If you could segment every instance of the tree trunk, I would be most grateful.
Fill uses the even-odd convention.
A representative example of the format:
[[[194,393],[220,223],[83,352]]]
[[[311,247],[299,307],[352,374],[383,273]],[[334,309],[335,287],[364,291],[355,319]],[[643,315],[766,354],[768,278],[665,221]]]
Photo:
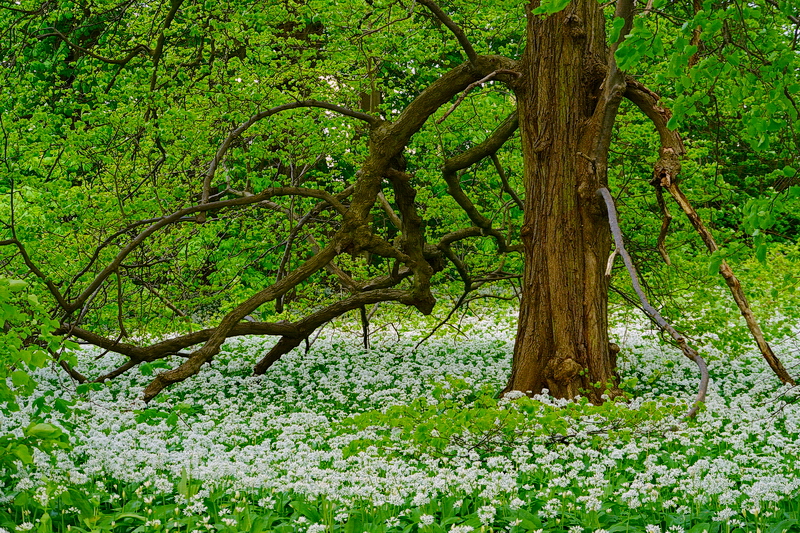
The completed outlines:
[[[615,379],[615,351],[609,348],[607,328],[607,282],[604,270],[612,243],[604,207],[596,192],[608,180],[587,154],[595,134],[588,126],[603,80],[606,53],[604,16],[596,0],[575,0],[563,11],[545,19],[529,14],[527,46],[521,62],[522,78],[516,89],[525,169],[525,220],[522,232],[525,260],[522,296],[517,337],[510,380],[506,389],[537,393],[546,388],[556,397],[570,398],[581,393],[598,403],[607,383],[610,387]]]

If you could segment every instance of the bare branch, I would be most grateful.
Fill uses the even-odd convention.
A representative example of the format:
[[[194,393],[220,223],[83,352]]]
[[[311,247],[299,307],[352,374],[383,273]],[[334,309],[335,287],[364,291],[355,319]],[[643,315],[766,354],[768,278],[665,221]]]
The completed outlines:
[[[605,202],[611,230],[617,251],[622,257],[629,274],[633,288],[640,300],[642,308],[664,331],[668,332],[678,345],[685,356],[696,363],[701,374],[701,378],[698,395],[692,408],[685,416],[686,419],[694,418],[700,406],[705,400],[709,379],[709,375],[705,361],[694,349],[689,346],[684,337],[673,328],[648,301],[639,283],[637,273],[630,256],[624,246],[624,240],[619,225],[613,199],[608,189],[603,187],[598,190]]]
[[[718,251],[718,246],[712,235],[679,187],[676,179],[681,169],[680,158],[686,153],[679,134],[666,126],[672,114],[658,104],[659,96],[636,81],[629,79],[625,96],[644,112],[655,126],[661,141],[661,147],[658,160],[655,165],[653,178],[651,182],[654,186],[666,188],[681,208],[711,253]],[[719,269],[761,353],[771,368],[783,383],[795,384],[795,380],[791,377],[766,340],[742,289],[741,284],[726,261],[721,262]]]

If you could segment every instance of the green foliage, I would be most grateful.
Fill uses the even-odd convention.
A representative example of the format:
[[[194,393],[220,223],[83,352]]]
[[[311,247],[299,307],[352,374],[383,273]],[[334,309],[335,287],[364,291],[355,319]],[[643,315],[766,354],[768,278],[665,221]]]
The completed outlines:
[[[635,410],[630,409],[623,401],[607,401],[601,405],[591,405],[585,397],[577,402],[552,403],[524,396],[511,400],[497,398],[497,391],[486,386],[475,389],[463,378],[448,378],[445,383],[434,384],[431,389],[431,399],[419,398],[407,404],[392,406],[383,411],[369,411],[343,421],[347,432],[350,426],[360,430],[376,427],[379,436],[353,440],[345,453],[356,454],[375,446],[386,454],[413,457],[422,454],[437,457],[453,457],[473,453],[482,458],[508,453],[521,442],[555,444],[579,440],[589,441],[592,446],[601,447],[604,439],[625,439],[645,427],[651,427],[668,417],[675,417],[680,409],[676,407],[658,407],[656,403],[650,402]],[[589,433],[581,430],[589,419],[594,427]]]
[[[0,410],[7,412],[20,411],[19,401],[34,391],[36,382],[31,373],[37,369],[45,367],[52,359],[47,351],[58,353],[63,346],[60,339],[52,334],[58,323],[48,316],[44,307],[28,282],[17,279],[0,278],[0,322],[3,326],[0,336]],[[33,463],[33,448],[47,451],[68,446],[68,441],[61,428],[40,420],[33,420],[26,428],[22,428],[21,435],[16,434],[0,435],[0,469],[16,470],[18,461],[25,465]],[[63,412],[69,410],[69,402],[57,399],[53,407],[42,398],[35,403],[37,413],[44,416],[53,409]]]

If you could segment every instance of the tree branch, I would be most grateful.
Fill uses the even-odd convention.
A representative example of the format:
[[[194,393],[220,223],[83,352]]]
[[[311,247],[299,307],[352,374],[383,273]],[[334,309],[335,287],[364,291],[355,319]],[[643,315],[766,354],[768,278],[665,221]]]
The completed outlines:
[[[490,155],[490,156],[501,179],[504,191],[510,196],[520,210],[524,211],[524,204],[514,189],[510,185],[508,178],[496,153],[496,152]]]
[[[297,346],[320,326],[341,315],[351,310],[359,308],[369,304],[388,301],[399,301],[413,305],[414,297],[411,291],[395,289],[380,289],[353,295],[344,300],[335,303],[295,323],[296,333],[293,337],[284,336],[279,341],[256,365],[254,369],[254,374],[259,375],[265,373],[267,369],[284,355]]]
[[[476,63],[478,56],[461,27],[454,23],[452,19],[432,0],[416,0],[421,4],[428,8],[436,17],[443,24],[454,34],[462,48],[466,54],[470,63]]]
[[[494,78],[499,74],[507,74],[512,75],[519,79],[522,73],[507,69],[499,69],[490,73],[481,79],[474,82],[467,86],[453,105],[447,110],[443,116],[436,120],[436,124],[441,124],[462,102],[470,91],[477,86],[482,84]]]
[[[497,241],[500,252],[520,251],[520,246],[509,246],[504,237],[500,232],[492,227],[491,220],[483,216],[465,193],[461,187],[457,172],[472,165],[486,157],[492,155],[511,137],[518,127],[518,120],[516,110],[484,141],[459,155],[445,161],[442,170],[443,178],[447,184],[449,193],[476,226],[482,229],[483,235],[491,236]]]
[[[176,368],[157,375],[144,390],[143,399],[148,402],[169,385],[182,381],[198,372],[203,365],[218,353],[220,346],[229,335],[230,331],[250,313],[263,304],[280,296],[325,266],[338,252],[336,238],[334,241],[318,254],[309,259],[291,273],[271,286],[255,294],[228,313],[222,320],[214,332],[202,347],[191,354],[187,361]]]
[[[648,301],[639,283],[637,273],[630,256],[624,246],[624,240],[619,225],[613,199],[607,188],[603,187],[598,190],[604,201],[607,209],[609,223],[617,251],[622,257],[629,274],[633,288],[639,298],[643,309],[659,326],[663,330],[669,333],[679,346],[685,356],[696,363],[701,374],[701,378],[698,395],[692,408],[685,416],[686,419],[694,418],[706,396],[709,379],[709,375],[705,361],[694,349],[689,346],[684,337],[673,328]]]
[[[138,54],[142,53],[150,56],[153,52],[149,47],[143,44],[138,44],[129,51],[128,55],[121,59],[117,59],[107,58],[99,55],[70,41],[62,32],[52,27],[46,29],[52,32],[36,36],[41,39],[54,36],[58,37],[71,48],[86,54],[93,58],[105,63],[124,66],[134,58]]]
[[[659,158],[654,167],[654,176],[651,182],[654,186],[667,188],[676,203],[680,206],[710,252],[715,252],[718,247],[712,235],[679,187],[676,179],[681,169],[680,157],[686,154],[680,135],[666,126],[672,114],[668,110],[658,105],[659,96],[636,81],[628,79],[625,96],[644,112],[655,126],[661,141],[661,148],[659,152]],[[770,367],[783,383],[795,384],[795,381],[789,374],[766,341],[762,331],[748,303],[739,281],[726,261],[721,262],[719,269],[760,351]]]
[[[671,265],[671,261],[665,246],[665,240],[668,232],[672,217],[664,200],[661,188],[660,186],[656,188],[656,196],[659,207],[662,213],[662,223],[657,242],[657,249],[665,263],[669,266]]]
[[[794,24],[800,26],[800,17],[793,15],[787,15],[787,18]],[[765,0],[765,2],[780,10],[780,6],[777,0]]]
[[[367,122],[370,126],[375,127],[384,122],[380,118],[330,103],[314,100],[304,100],[280,105],[255,114],[232,131],[220,145],[207,170],[204,179],[201,200],[201,204],[209,201],[211,184],[217,168],[233,142],[258,121],[281,112],[293,109],[312,107],[325,109]]]
[[[137,235],[130,243],[120,250],[114,259],[101,271],[84,291],[72,302],[59,302],[68,314],[78,309],[87,298],[99,288],[109,275],[114,272],[128,255],[150,236],[159,230],[191,214],[216,209],[239,206],[257,203],[276,196],[297,195],[318,198],[324,200],[343,212],[347,210],[334,197],[325,191],[296,187],[280,187],[267,189],[258,194],[246,197],[197,205],[179,210],[168,216],[159,219]]]

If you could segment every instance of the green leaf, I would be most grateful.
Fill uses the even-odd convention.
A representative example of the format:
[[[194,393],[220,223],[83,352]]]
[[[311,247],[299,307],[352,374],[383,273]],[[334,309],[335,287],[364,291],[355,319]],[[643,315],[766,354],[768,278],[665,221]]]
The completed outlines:
[[[24,463],[22,464],[29,464],[33,463],[33,458],[31,454],[30,450],[26,445],[20,444],[15,447],[12,453]]]
[[[678,127],[679,123],[678,117],[677,115],[673,115],[669,120],[667,123],[667,128],[671,130],[675,130]]]
[[[32,382],[27,372],[21,370],[17,370],[11,373],[11,377],[13,385],[17,387],[24,387],[32,385]]]
[[[718,273],[721,265],[724,259],[721,255],[712,255],[708,267],[708,271],[709,275],[714,275]]]
[[[39,423],[29,427],[26,431],[27,436],[45,439],[50,439],[58,437],[63,433],[61,429],[49,423]]]
[[[613,20],[611,31],[609,37],[609,43],[616,43],[620,37],[620,33],[623,28],[625,24],[625,20],[620,17],[615,17],[614,22]]]
[[[8,282],[9,291],[14,292],[18,292],[25,289],[28,285],[27,281],[15,279],[10,279]]]
[[[788,165],[783,168],[782,172],[783,172],[784,176],[788,177],[792,177],[793,176],[797,173],[796,169]]]
[[[767,256],[767,242],[762,242],[757,245],[756,250],[756,258],[760,263],[765,264]]]

